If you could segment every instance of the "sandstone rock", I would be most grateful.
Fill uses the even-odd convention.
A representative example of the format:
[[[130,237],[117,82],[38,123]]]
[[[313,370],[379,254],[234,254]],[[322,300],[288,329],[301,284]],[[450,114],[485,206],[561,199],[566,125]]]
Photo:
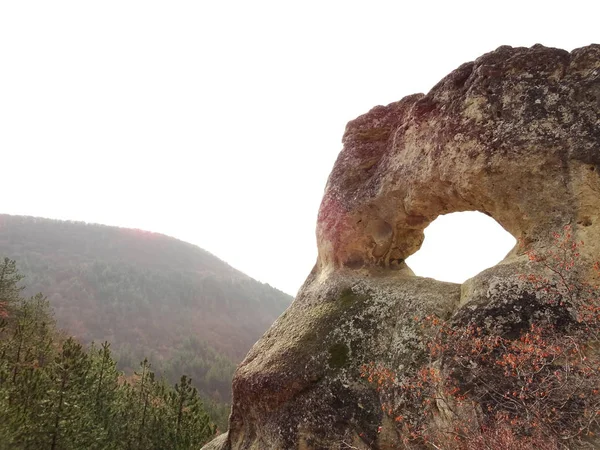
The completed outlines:
[[[508,312],[512,302],[523,301],[525,293],[517,275],[528,270],[528,259],[515,248],[502,262],[460,285],[416,277],[403,261],[421,247],[423,231],[438,215],[471,209],[490,215],[515,237],[541,253],[550,245],[551,233],[570,223],[577,240],[585,240],[584,262],[600,258],[600,45],[593,45],[570,52],[537,45],[531,48],[502,47],[462,66],[441,80],[427,95],[413,95],[386,106],[379,106],[348,124],[343,139],[344,146],[328,180],[317,223],[318,261],[292,305],[254,346],[235,374],[229,433],[205,449],[289,449],[394,448],[395,430],[382,413],[378,393],[358,376],[360,365],[373,361],[391,365],[401,371],[417,368],[424,358],[423,332],[413,319],[433,312],[445,317],[485,313],[492,303],[504,302]]]

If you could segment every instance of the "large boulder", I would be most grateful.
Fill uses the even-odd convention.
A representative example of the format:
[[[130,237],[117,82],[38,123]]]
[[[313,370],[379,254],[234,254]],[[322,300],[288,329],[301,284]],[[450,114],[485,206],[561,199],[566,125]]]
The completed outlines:
[[[537,45],[531,48],[502,47],[461,66],[440,81],[427,95],[413,95],[386,106],[378,106],[348,124],[343,139],[344,146],[329,177],[317,223],[318,261],[292,305],[254,346],[235,373],[229,432],[204,448],[209,449],[289,449],[394,448],[393,426],[382,412],[379,393],[360,377],[360,365],[373,362],[395,367],[400,373],[422,365],[426,352],[424,334],[413,318],[434,313],[444,318],[457,314],[482,314],[491,303],[511,299],[522,302],[520,274],[530,270],[528,259],[517,246],[502,262],[460,285],[416,277],[403,261],[420,248],[426,226],[441,214],[467,210],[485,212],[531,249],[543,253],[551,244],[551,233],[570,224],[576,240],[584,240],[582,261],[590,261],[600,256],[600,45],[592,45],[569,52]]]

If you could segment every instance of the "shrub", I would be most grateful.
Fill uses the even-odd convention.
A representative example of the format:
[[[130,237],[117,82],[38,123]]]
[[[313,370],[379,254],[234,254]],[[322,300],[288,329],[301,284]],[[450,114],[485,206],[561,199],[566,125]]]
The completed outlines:
[[[456,317],[450,322],[434,316],[416,319],[429,333],[429,362],[412,375],[400,375],[387,368],[370,364],[363,366],[361,375],[377,386],[384,400],[383,409],[397,422],[405,448],[484,449],[528,449],[547,450],[584,447],[600,427],[600,296],[596,287],[581,281],[579,264],[582,242],[575,242],[569,226],[560,233],[555,233],[552,248],[542,256],[524,247],[525,253],[538,270],[519,277],[534,293],[526,301],[535,303],[536,314],[530,314],[518,328],[507,328],[501,317],[465,318]],[[597,262],[593,268],[600,273],[600,266]]]

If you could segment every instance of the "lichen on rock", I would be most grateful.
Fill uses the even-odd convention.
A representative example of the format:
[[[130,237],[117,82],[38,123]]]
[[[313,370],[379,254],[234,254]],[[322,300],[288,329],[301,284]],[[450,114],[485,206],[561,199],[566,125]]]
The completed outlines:
[[[318,261],[293,303],[256,344],[238,368],[233,381],[233,402],[229,432],[204,448],[208,449],[287,449],[390,448],[393,433],[382,411],[378,392],[360,378],[360,366],[369,362],[384,363],[408,372],[422,365],[425,353],[423,332],[413,318],[436,313],[439,317],[493,318],[511,330],[536,311],[532,295],[516,275],[529,269],[527,257],[515,247],[502,262],[460,285],[416,277],[403,260],[418,250],[424,238],[423,231],[440,214],[471,210],[489,214],[516,238],[540,253],[550,246],[551,232],[570,223],[576,240],[586,241],[581,258],[587,262],[600,257],[600,45],[592,45],[569,52],[537,45],[530,48],[503,47],[463,65],[441,80],[427,95],[413,95],[386,106],[378,106],[348,124],[343,139],[344,146],[331,172],[320,209],[317,227]]]

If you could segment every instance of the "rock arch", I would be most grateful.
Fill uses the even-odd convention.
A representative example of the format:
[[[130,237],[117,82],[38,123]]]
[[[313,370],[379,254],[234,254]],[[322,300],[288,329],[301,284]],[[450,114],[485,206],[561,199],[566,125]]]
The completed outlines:
[[[254,346],[236,372],[233,383],[233,402],[229,432],[204,448],[209,449],[339,449],[345,443],[359,449],[395,447],[385,439],[394,426],[386,421],[377,392],[360,382],[359,367],[370,361],[392,364],[400,370],[416,369],[424,350],[413,317],[433,313],[446,318],[454,314],[485,314],[487,304],[499,299],[508,304],[522,293],[516,274],[527,268],[527,257],[514,250],[501,264],[484,271],[461,286],[413,276],[403,261],[421,246],[424,228],[440,214],[472,210],[489,214],[514,236],[535,249],[545,249],[554,229],[570,223],[577,239],[585,240],[583,259],[600,259],[600,45],[593,45],[569,52],[537,45],[531,48],[502,47],[462,66],[441,80],[427,95],[413,95],[386,106],[379,106],[348,124],[343,140],[344,146],[328,180],[317,224],[318,261],[292,305]]]
[[[348,124],[343,139],[344,146],[330,176],[320,211],[317,229],[320,268],[390,266],[415,252],[423,241],[423,229],[439,214],[472,210],[490,215],[517,239],[531,240],[549,235],[549,231],[572,220],[594,222],[598,214],[588,197],[597,195],[598,143],[600,136],[597,111],[599,102],[597,64],[599,46],[592,46],[572,52],[535,46],[529,50],[503,47],[459,68],[443,79],[426,95],[414,95],[386,106],[379,106]],[[584,87],[591,92],[587,101],[582,102]]]

